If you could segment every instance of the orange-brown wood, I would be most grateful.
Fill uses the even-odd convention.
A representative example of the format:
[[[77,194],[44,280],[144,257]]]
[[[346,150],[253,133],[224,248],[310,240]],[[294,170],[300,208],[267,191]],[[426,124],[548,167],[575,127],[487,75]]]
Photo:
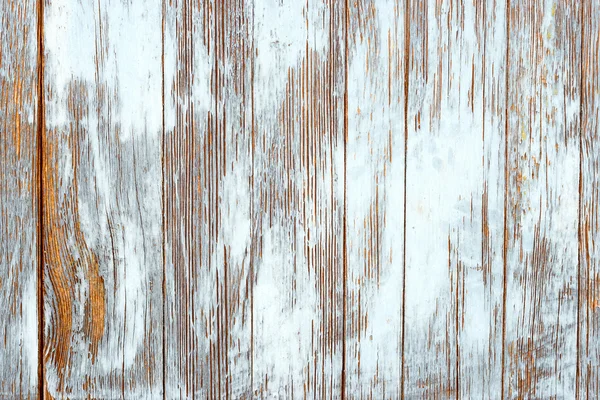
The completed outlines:
[[[0,398],[36,399],[39,394],[38,376],[39,304],[36,300],[38,289],[38,218],[39,206],[38,125],[38,52],[37,5],[36,1],[7,0],[0,3]]]

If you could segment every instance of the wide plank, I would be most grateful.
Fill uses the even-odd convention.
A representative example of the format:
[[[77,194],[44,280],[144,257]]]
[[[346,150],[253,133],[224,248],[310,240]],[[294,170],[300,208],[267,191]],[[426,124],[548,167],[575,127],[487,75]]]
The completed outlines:
[[[347,102],[347,139],[345,163],[346,245],[347,266],[345,300],[345,392],[348,398],[361,398],[398,399],[403,395],[402,375],[404,259],[405,112],[407,99],[406,65],[408,28],[405,2],[396,0],[375,1],[362,0],[348,2],[348,30],[346,38],[348,49],[348,61],[346,90]]]
[[[345,263],[344,248],[346,244],[344,225],[345,213],[344,190],[345,131],[347,126],[344,115],[346,6],[344,2],[259,0],[253,4],[255,53],[253,91],[254,95],[253,164],[254,202],[253,216],[257,243],[254,262],[253,313],[253,389],[260,398],[338,398],[344,394],[344,325]]]
[[[410,1],[408,13],[407,99],[406,224],[406,302],[404,306],[406,335],[403,349],[405,398],[499,398],[501,367],[501,346],[502,266],[504,177],[499,172],[504,166],[504,76],[506,43],[505,2]]]
[[[45,344],[44,349],[44,390],[48,398],[162,398],[163,374],[162,350],[163,278],[161,215],[161,133],[162,129],[161,60],[161,0],[127,2],[112,0],[89,2],[59,0],[44,3],[44,52],[45,131],[43,143],[44,273]]]
[[[165,1],[164,20],[164,144],[163,153],[164,199],[165,309],[165,385],[167,398],[252,398],[252,316],[253,260],[258,250],[256,228],[253,218],[252,148],[253,144],[252,47],[252,10],[247,1],[229,0],[225,1]]]
[[[580,153],[580,76],[581,46],[579,1],[547,2],[523,0],[511,0],[508,5],[506,136],[506,179],[504,241],[503,369],[501,394],[503,398],[575,398],[576,363],[578,267],[578,200]]]

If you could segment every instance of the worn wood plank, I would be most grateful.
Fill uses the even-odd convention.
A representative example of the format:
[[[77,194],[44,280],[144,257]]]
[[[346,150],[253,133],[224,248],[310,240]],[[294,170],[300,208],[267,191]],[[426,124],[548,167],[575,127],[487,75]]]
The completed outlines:
[[[32,0],[22,1],[8,1],[0,2],[0,330],[2,338],[0,342],[0,397],[7,399],[37,398],[39,394],[38,385],[38,284],[37,236],[39,171],[37,164],[38,120],[38,55],[37,2]]]
[[[574,398],[576,371],[578,216],[578,203],[576,199],[579,183],[580,34],[579,1],[566,2],[513,0],[509,3],[507,60],[507,93],[505,243],[505,305],[503,326],[505,330],[504,347],[503,398]]]
[[[580,106],[579,179],[579,266],[577,302],[578,306],[577,323],[577,344],[576,399],[598,398],[600,394],[600,345],[597,338],[600,331],[600,253],[600,213],[598,209],[600,202],[600,26],[600,3],[593,1],[581,3],[581,50],[580,54],[581,72]]]
[[[406,29],[405,1],[368,1],[349,2],[348,52],[349,64],[347,81],[348,121],[346,169],[347,205],[347,281],[345,322],[346,326],[345,343],[346,359],[345,369],[347,398],[400,398],[402,394],[402,349],[404,238],[405,107],[406,103]]]
[[[44,72],[45,124],[43,176],[45,285],[45,390],[50,398],[157,398],[162,396],[162,341],[161,168],[161,1],[129,2],[114,0],[87,2],[60,0],[45,3],[44,28],[45,68]]]
[[[163,163],[164,179],[164,221],[166,281],[165,344],[166,398],[252,398],[252,315],[253,259],[257,250],[256,228],[252,215],[254,189],[252,177],[253,148],[252,45],[252,9],[245,0],[224,1],[170,1],[165,4],[164,37],[164,111],[165,121]]]
[[[254,208],[253,217],[257,232],[257,247],[254,264],[253,313],[253,388],[260,398],[282,397],[287,398],[338,398],[344,394],[343,355],[345,333],[344,326],[345,233],[344,172],[346,126],[344,108],[346,7],[344,2],[307,1],[303,2],[284,2],[268,0],[254,2],[254,41],[255,45],[254,92]]]
[[[408,5],[409,22],[407,88],[406,266],[405,343],[405,397],[414,398],[495,398],[499,396],[501,369],[501,328],[503,176],[497,172],[503,165],[503,138],[505,45],[505,15],[503,2],[410,1]]]

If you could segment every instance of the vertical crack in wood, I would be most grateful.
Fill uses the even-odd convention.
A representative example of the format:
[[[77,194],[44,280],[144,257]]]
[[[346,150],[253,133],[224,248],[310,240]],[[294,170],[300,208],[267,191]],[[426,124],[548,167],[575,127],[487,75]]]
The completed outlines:
[[[583,137],[583,93],[584,87],[583,83],[584,69],[583,53],[584,49],[583,44],[584,24],[584,4],[580,4],[580,28],[581,32],[580,39],[580,63],[579,117],[579,149],[578,194],[578,222],[577,227],[578,231],[577,275],[577,302],[576,325],[576,365],[575,388],[575,399],[579,399],[580,367],[580,341],[581,335],[580,331],[581,311],[581,255],[583,250],[582,243],[582,215],[583,193],[583,178],[582,174],[583,166],[583,150],[582,145]]]
[[[509,185],[509,162],[508,153],[509,121],[508,123],[509,95],[508,89],[509,83],[509,74],[510,62],[509,58],[510,40],[510,15],[511,11],[510,0],[506,4],[506,43],[505,68],[505,144],[504,153],[505,159],[504,171],[505,187],[504,199],[503,235],[503,282],[502,305],[502,328],[501,351],[501,398],[505,399],[505,353],[506,331],[506,317],[507,295],[507,271],[508,229],[508,207]]]
[[[45,266],[44,255],[44,212],[43,191],[44,163],[43,140],[45,123],[44,90],[44,65],[43,26],[44,0],[38,0],[37,5],[37,41],[38,45],[37,58],[38,89],[37,120],[37,171],[38,175],[37,200],[38,213],[37,218],[37,265],[38,269],[37,274],[37,293],[38,299],[37,303],[38,311],[38,364],[37,368],[38,376],[38,390],[39,398],[43,400],[45,396],[44,355],[44,328],[45,324],[44,315],[44,270]]]
[[[254,209],[255,193],[254,189],[255,169],[255,76],[255,61],[256,57],[255,42],[255,10],[252,6],[252,26],[251,65],[251,146],[250,153],[251,157],[250,200],[250,264],[249,268],[250,284],[250,354],[250,398],[254,393],[254,293],[255,271],[254,273],[255,260],[256,226],[256,220],[254,214]]]
[[[166,203],[165,202],[166,183],[165,176],[165,170],[166,166],[165,161],[165,137],[166,133],[165,128],[165,19],[166,11],[165,0],[161,1],[161,76],[162,116],[161,155],[161,191],[162,189],[161,198],[162,252],[162,320],[162,384],[163,400],[166,400],[166,308],[166,234],[167,230],[165,216]]]
[[[343,170],[343,246],[342,254],[343,260],[342,304],[342,344],[341,377],[341,398],[345,399],[346,373],[346,330],[347,308],[347,273],[348,269],[347,260],[347,153],[348,131],[348,39],[349,7],[349,0],[346,0],[344,10],[344,93],[343,104],[344,112],[343,129],[344,133],[343,144],[343,161],[344,165]]]
[[[344,161],[343,178],[343,244],[343,299],[342,338],[342,349],[341,398],[345,399],[346,373],[346,329],[347,307],[347,279],[348,271],[347,248],[347,154],[348,132],[348,68],[349,56],[348,52],[349,8],[349,0],[346,0],[344,14],[344,106],[344,116],[343,127],[344,131],[343,154]]]
[[[404,168],[403,175],[404,173],[403,208],[403,244],[402,277],[402,294],[401,317],[401,351],[400,392],[401,399],[404,399],[405,395],[404,387],[405,381],[405,326],[406,282],[406,225],[407,209],[406,205],[407,201],[407,165],[408,143],[408,113],[409,79],[410,43],[410,0],[405,0],[404,23]]]

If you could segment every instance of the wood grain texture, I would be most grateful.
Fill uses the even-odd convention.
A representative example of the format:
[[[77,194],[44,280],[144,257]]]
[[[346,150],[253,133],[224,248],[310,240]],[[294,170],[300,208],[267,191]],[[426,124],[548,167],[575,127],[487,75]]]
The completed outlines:
[[[0,264],[0,398],[137,399],[221,398],[426,399],[594,399],[600,395],[598,258],[599,204],[600,5],[594,0],[424,0],[92,0],[8,0],[0,3]]]
[[[505,231],[505,287],[503,392],[506,398],[575,398],[576,357],[578,204],[576,197],[579,179],[580,87],[580,37],[579,2],[548,2],[535,4],[527,1],[510,2],[508,10],[507,85]]]
[[[579,182],[578,254],[577,331],[576,385],[575,390],[578,399],[594,398],[600,396],[600,347],[597,339],[600,332],[600,289],[598,285],[600,281],[600,248],[598,244],[600,228],[600,212],[598,208],[600,201],[600,145],[600,22],[600,4],[596,2],[585,2],[580,5],[581,15],[581,42],[579,54],[581,66],[580,73],[580,102]]]
[[[251,299],[253,258],[257,248],[252,217],[252,88],[251,84],[252,70],[252,11],[244,1],[171,1],[166,3],[164,17],[164,173],[164,217],[166,288],[165,309],[165,342],[166,398],[251,398]]]
[[[38,131],[38,69],[37,6],[35,1],[2,1],[0,5],[0,336],[0,399],[33,399],[38,397],[38,336],[37,269],[38,237],[37,233],[38,211],[38,187],[39,175],[37,151]]]
[[[44,350],[45,390],[49,398],[156,398],[162,396],[162,317],[161,150],[161,1],[131,2],[114,1],[78,2],[64,0],[47,2],[44,8],[45,89],[44,182],[44,228],[45,346]]]
[[[404,199],[405,145],[406,67],[407,33],[405,29],[406,15],[403,1],[358,1],[349,3],[347,96],[347,111],[348,117],[346,171],[347,255],[345,333],[346,373],[346,392],[348,398],[400,398],[402,394],[403,301],[404,273]]]
[[[345,88],[347,65],[345,42],[348,28],[346,3],[318,1],[302,2],[256,1],[254,5],[254,20],[256,56],[254,77],[255,121],[254,175],[255,195],[254,217],[257,228],[259,244],[255,266],[255,285],[253,289],[253,375],[254,387],[260,398],[336,398],[344,394],[345,377],[343,372],[346,338],[344,293],[347,274],[345,253],[346,241],[345,177],[347,125]]]
[[[408,6],[409,35],[406,39],[408,50],[406,79],[408,87],[407,124],[406,234],[405,375],[405,397],[413,398],[500,398],[502,321],[502,258],[503,176],[500,172],[504,164],[503,150],[505,91],[504,79],[506,42],[505,11],[503,2],[412,1]]]

